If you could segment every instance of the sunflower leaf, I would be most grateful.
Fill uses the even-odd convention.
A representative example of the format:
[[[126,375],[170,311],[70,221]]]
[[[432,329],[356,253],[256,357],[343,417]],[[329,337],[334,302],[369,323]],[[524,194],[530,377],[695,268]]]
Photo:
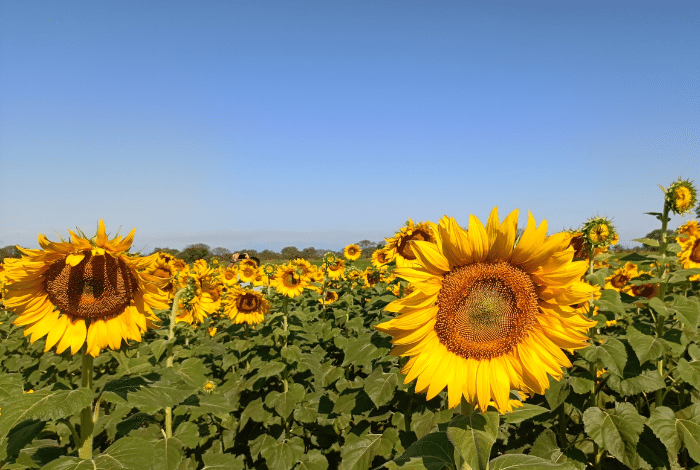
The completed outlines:
[[[370,397],[376,408],[379,408],[389,402],[394,395],[394,393],[398,385],[398,377],[396,373],[385,373],[379,368],[377,368],[365,379],[364,384],[365,391]]]
[[[618,339],[611,337],[607,337],[602,345],[596,347],[596,356],[607,369],[619,376],[623,376],[623,371],[627,362],[627,353],[624,344]]]
[[[183,443],[176,438],[168,438],[157,441],[154,446],[155,454],[152,470],[176,470],[182,461],[184,456]],[[205,457],[211,454],[206,454],[202,457]]]
[[[293,437],[287,440],[278,441],[271,445],[265,447],[261,450],[261,454],[267,463],[267,467],[271,470],[287,470],[291,468],[297,460],[301,458],[304,452],[304,441],[299,437]]]
[[[678,361],[677,368],[678,374],[683,380],[697,389],[700,390],[700,360],[688,361],[683,358]]]
[[[600,298],[594,301],[594,305],[599,307],[599,311],[607,311],[615,313],[619,317],[624,316],[625,312],[624,307],[621,300],[620,293],[612,289],[604,289],[601,293]]]
[[[22,394],[24,381],[20,374],[2,374],[0,377],[0,400],[10,397],[14,397]]]
[[[202,457],[204,464],[203,470],[240,470],[244,468],[245,464],[243,460],[240,456],[235,456],[231,454],[213,453],[205,453]]]
[[[512,412],[506,413],[504,417],[504,422],[513,424],[521,422],[543,414],[551,411],[541,406],[526,403],[522,407],[514,408]]]
[[[328,470],[328,460],[317,448],[306,453],[302,458],[299,463],[298,470]]]
[[[411,445],[399,458],[398,458],[383,465],[390,470],[397,470],[401,469],[408,470],[441,470],[444,468],[456,468],[455,457],[455,448],[447,436],[446,432],[435,432],[427,435]]]
[[[680,295],[676,295],[669,309],[671,312],[675,313],[677,318],[687,327],[694,330],[698,325],[700,317],[700,304],[697,297],[692,297],[688,298]]]
[[[666,348],[663,342],[657,337],[645,334],[638,330],[632,326],[627,327],[627,339],[642,365],[647,361],[652,361],[657,359],[665,352]]]
[[[634,468],[640,468],[640,459],[637,449],[637,444],[644,425],[644,418],[640,416],[634,406],[628,403],[616,403],[614,409],[603,409],[596,407],[587,408],[583,416],[585,432],[602,448],[606,450],[613,456],[625,465]]]
[[[497,412],[480,413],[476,412],[468,416],[460,415],[455,416],[449,424],[446,433],[448,438],[471,469],[487,470],[488,466],[488,459],[493,445],[498,435],[499,417]]]
[[[517,454],[508,454],[497,457],[488,463],[488,470],[530,470],[549,469],[572,470],[578,470],[572,463],[566,462],[558,463],[551,460],[547,460],[533,455]]]

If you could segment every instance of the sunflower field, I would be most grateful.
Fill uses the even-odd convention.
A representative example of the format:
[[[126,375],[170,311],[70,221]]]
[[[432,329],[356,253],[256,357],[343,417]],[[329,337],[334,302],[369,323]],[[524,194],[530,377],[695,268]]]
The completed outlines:
[[[691,219],[666,236],[671,216],[693,212],[698,200],[693,182],[680,179],[663,190],[662,211],[649,213],[660,221],[662,240],[638,239],[652,250],[624,254],[610,249],[619,240],[611,219],[597,216],[583,222],[578,229],[553,233],[530,213],[520,230],[518,210],[502,218],[495,207],[485,224],[473,215],[462,225],[447,215],[435,223],[409,221],[372,254],[372,266],[358,270],[359,245],[347,245],[341,257],[330,252],[317,265],[303,259],[260,265],[252,259],[198,261],[189,264],[163,252],[145,256],[130,251],[135,234],[110,236],[101,220],[94,235],[70,231],[67,240],[51,241],[39,234],[39,249],[22,249],[22,258],[5,258],[0,271],[0,469],[90,470],[95,469],[183,470],[194,469],[346,470],[389,469],[700,469],[700,226]]]

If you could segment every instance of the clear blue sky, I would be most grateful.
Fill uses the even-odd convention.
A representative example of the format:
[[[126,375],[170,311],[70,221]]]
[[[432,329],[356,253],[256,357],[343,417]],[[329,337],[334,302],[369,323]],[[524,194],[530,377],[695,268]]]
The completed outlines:
[[[231,249],[296,247],[337,248],[362,239],[377,241],[393,234],[407,219],[436,221],[445,213],[466,225],[470,212],[484,219],[496,204],[503,216],[518,207],[524,224],[528,211],[549,222],[550,232],[577,226],[593,215],[612,216],[624,244],[658,227],[658,222],[643,212],[662,210],[660,184],[667,185],[680,175],[700,183],[700,7],[698,2],[493,2],[382,0],[358,1],[122,1],[116,2],[7,0],[0,3],[0,247],[11,243],[36,248],[38,232],[55,239],[77,225],[93,234],[98,219],[104,218],[108,231],[137,229],[135,248],[182,247],[196,241]]]

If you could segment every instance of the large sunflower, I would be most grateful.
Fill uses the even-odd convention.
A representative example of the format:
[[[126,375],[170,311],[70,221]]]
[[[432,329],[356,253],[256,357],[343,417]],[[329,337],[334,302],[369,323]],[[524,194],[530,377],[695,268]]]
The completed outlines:
[[[546,221],[537,228],[531,213],[526,229],[515,246],[518,211],[514,211],[500,225],[495,207],[485,228],[476,217],[471,216],[468,232],[460,227],[454,219],[445,217],[432,226],[436,242],[414,241],[411,246],[417,262],[416,266],[395,269],[396,275],[410,282],[416,291],[387,305],[386,310],[402,314],[375,327],[393,336],[393,356],[412,356],[401,372],[406,373],[405,384],[417,378],[416,390],[431,399],[447,386],[449,408],[459,404],[462,396],[470,403],[485,411],[492,400],[500,413],[512,410],[513,404],[509,401],[510,390],[541,394],[549,385],[548,374],[558,380],[563,376],[562,368],[572,365],[562,350],[573,351],[587,346],[586,331],[596,323],[584,317],[585,308],[575,308],[571,305],[587,302],[596,289],[580,280],[588,267],[585,261],[572,261],[573,249],[569,247],[571,235],[565,232],[546,237]]]
[[[19,315],[12,323],[25,327],[24,335],[33,343],[46,335],[45,352],[55,346],[59,354],[69,348],[75,355],[87,341],[87,353],[96,357],[102,349],[109,347],[115,350],[120,348],[123,340],[141,341],[141,335],[158,320],[151,308],[168,308],[167,297],[160,289],[168,280],[139,271],[149,268],[156,256],[142,257],[129,255],[127,251],[131,246],[135,229],[126,237],[118,236],[109,241],[104,224],[100,219],[96,236],[90,239],[71,232],[69,242],[52,242],[40,233],[38,240],[41,250],[21,249],[25,256],[19,259],[6,259],[7,277],[11,281],[8,285],[4,305]]]
[[[362,252],[361,248],[356,244],[350,244],[344,248],[344,249],[343,253],[346,259],[353,261],[359,259],[360,256]]]
[[[677,254],[677,255],[684,268],[689,269],[696,268],[700,268],[700,234],[694,234],[687,238],[679,242],[683,250]],[[700,280],[700,275],[696,274],[689,277],[690,281]]]
[[[296,265],[290,264],[278,266],[275,275],[270,284],[278,290],[281,294],[291,298],[292,298],[302,294],[304,288],[308,286],[309,282],[308,278],[300,274]]]

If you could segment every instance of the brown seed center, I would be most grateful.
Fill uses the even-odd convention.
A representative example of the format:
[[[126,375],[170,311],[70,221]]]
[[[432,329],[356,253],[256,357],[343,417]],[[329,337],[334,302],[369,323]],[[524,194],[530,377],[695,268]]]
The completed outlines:
[[[615,275],[611,278],[610,282],[612,286],[619,289],[619,288],[623,287],[630,278],[621,273]]]
[[[435,329],[439,339],[450,351],[465,358],[483,359],[496,357],[508,352],[525,338],[539,310],[534,285],[527,274],[506,262],[481,263],[460,267],[445,275],[442,287],[438,295],[438,311]]]
[[[128,306],[138,289],[137,279],[123,260],[114,258],[109,255],[92,255],[90,251],[85,250],[84,259],[76,266],[70,266],[63,260],[56,261],[49,268],[45,274],[44,287],[52,303],[57,306],[62,313],[83,319],[90,318],[108,317],[119,314]]]
[[[259,305],[259,299],[256,295],[249,293],[245,293],[237,298],[236,306],[239,312],[246,313],[254,312],[258,309]]]
[[[691,250],[689,257],[690,260],[696,263],[700,263],[700,238],[696,239]]]

